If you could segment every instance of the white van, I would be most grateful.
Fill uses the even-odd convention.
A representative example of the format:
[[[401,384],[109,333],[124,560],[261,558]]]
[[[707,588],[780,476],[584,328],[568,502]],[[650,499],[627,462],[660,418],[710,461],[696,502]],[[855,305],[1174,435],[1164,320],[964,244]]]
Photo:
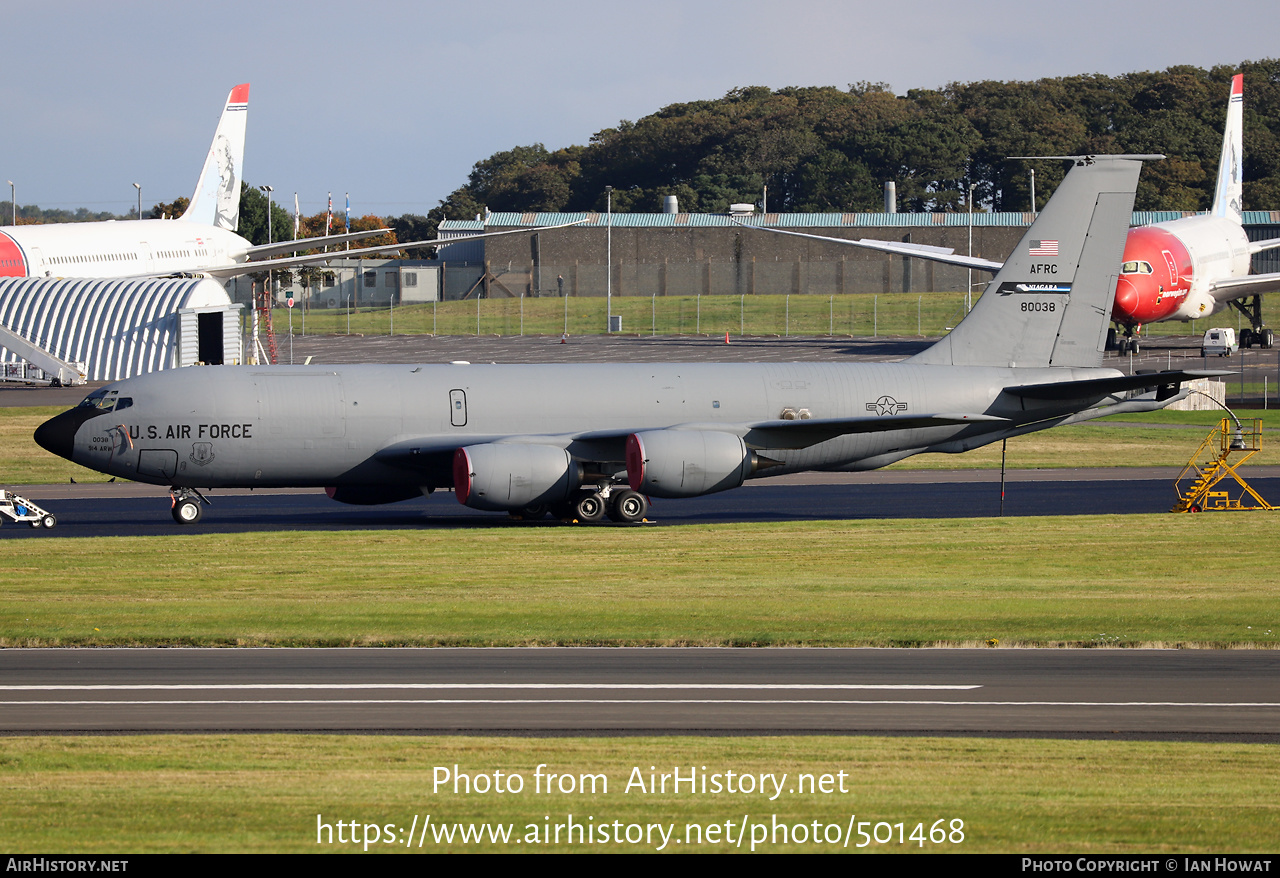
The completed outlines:
[[[1201,352],[1202,357],[1213,355],[1224,357],[1229,357],[1239,349],[1234,329],[1228,328],[1211,328],[1205,332],[1202,343]]]

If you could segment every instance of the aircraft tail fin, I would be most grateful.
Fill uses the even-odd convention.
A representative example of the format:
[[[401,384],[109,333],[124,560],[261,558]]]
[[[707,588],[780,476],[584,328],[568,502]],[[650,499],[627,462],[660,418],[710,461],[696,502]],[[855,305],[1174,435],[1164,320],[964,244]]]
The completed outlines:
[[[238,228],[240,192],[243,175],[243,162],[249,83],[236,85],[229,95],[195,191],[181,220],[216,226],[234,231]]]
[[[1070,156],[1073,166],[969,314],[945,338],[910,360],[914,363],[992,366],[1096,366],[1101,363],[1126,234],[1130,223],[1141,160],[1164,156]]]
[[[1212,213],[1215,216],[1228,218],[1242,224],[1242,197],[1243,87],[1243,74],[1233,75],[1227,111],[1222,151],[1218,171]]]

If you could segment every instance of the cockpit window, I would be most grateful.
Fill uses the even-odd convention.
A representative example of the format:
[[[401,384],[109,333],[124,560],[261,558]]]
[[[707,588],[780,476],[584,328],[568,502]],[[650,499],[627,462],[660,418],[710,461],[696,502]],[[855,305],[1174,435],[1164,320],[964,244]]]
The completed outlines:
[[[118,398],[118,391],[102,391],[91,394],[80,403],[78,407],[98,409],[98,413],[107,413],[119,408],[124,408],[132,405],[132,398]]]
[[[1122,274],[1153,274],[1152,266],[1149,262],[1143,261],[1129,261],[1122,264]]]

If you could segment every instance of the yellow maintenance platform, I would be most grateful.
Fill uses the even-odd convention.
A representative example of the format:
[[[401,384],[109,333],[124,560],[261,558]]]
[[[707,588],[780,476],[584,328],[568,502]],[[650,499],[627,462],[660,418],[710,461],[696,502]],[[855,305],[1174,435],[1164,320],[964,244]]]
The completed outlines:
[[[1224,418],[1202,443],[1175,481],[1174,486],[1179,499],[1172,512],[1270,510],[1274,508],[1257,493],[1238,472],[1239,467],[1260,451],[1261,419],[1239,420]],[[1227,478],[1233,481],[1240,490],[1233,495],[1234,488],[1228,484],[1221,490],[1216,490]]]

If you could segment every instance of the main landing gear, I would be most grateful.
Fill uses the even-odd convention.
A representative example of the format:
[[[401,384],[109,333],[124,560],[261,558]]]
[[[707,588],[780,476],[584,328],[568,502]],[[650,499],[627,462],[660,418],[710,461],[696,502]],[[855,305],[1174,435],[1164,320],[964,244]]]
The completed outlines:
[[[1140,341],[1136,334],[1136,330],[1141,327],[1124,326],[1124,337],[1119,337],[1116,329],[1112,328],[1108,330],[1106,346],[1108,350],[1116,350],[1120,356],[1131,354],[1135,355],[1139,354],[1141,349]]]
[[[649,502],[645,496],[627,487],[606,484],[595,486],[586,486],[575,498],[553,504],[528,507],[510,513],[511,519],[527,521],[543,520],[548,513],[562,521],[581,524],[597,523],[607,517],[614,522],[631,524],[643,522],[649,509]]]
[[[1239,342],[1241,348],[1250,348],[1254,346],[1265,349],[1273,348],[1274,341],[1274,334],[1272,330],[1264,325],[1261,313],[1261,295],[1255,295],[1241,300],[1233,300],[1229,303],[1250,321],[1250,328],[1243,329],[1240,333]]]
[[[210,501],[193,488],[185,488],[173,487],[170,492],[172,503],[171,513],[175,522],[182,525],[196,524],[201,518],[203,513],[202,506]]]

